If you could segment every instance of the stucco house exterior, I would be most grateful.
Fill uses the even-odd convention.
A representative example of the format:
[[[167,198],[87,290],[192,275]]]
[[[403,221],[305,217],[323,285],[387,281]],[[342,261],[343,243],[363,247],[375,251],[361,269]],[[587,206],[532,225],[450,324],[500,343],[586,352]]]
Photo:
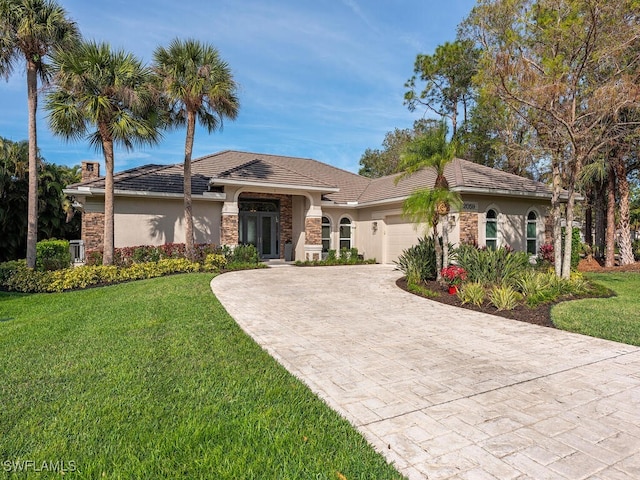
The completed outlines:
[[[224,150],[192,161],[192,192],[195,242],[224,245],[255,244],[263,259],[320,259],[327,250],[356,247],[365,258],[374,258],[381,263],[391,263],[425,233],[424,226],[410,223],[401,215],[403,200],[416,189],[432,186],[436,176],[429,168],[396,182],[395,175],[372,180],[312,159]],[[450,241],[454,243],[475,243],[481,246],[510,246],[516,250],[536,253],[540,245],[551,240],[551,231],[548,219],[551,191],[547,185],[461,159],[454,159],[447,167],[445,174],[451,189],[460,193],[464,203],[462,209],[449,213]],[[184,242],[183,207],[183,165],[146,165],[114,174],[115,204],[115,247]],[[82,237],[86,250],[102,248],[104,216],[104,177],[99,176],[99,163],[82,162],[82,182],[68,186],[65,192],[82,205]]]

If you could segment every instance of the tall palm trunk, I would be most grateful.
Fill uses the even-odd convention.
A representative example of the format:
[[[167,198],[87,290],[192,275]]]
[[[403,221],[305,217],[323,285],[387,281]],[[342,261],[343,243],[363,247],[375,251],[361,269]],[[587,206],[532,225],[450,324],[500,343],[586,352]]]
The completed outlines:
[[[615,218],[615,209],[616,205],[615,198],[616,183],[615,178],[615,173],[612,167],[608,167],[608,174],[607,204],[606,219],[605,250],[605,267],[611,267],[615,266],[615,235],[616,231]]]
[[[595,248],[596,258],[602,259],[605,251],[606,213],[606,204],[605,200],[606,192],[606,181],[599,181],[596,187],[595,203]]]
[[[619,198],[619,230],[620,232],[619,243],[620,265],[628,265],[635,263],[631,241],[629,200],[630,192],[629,183],[627,177],[627,169],[624,160],[619,155],[614,164],[618,188]]]
[[[114,157],[113,142],[108,132],[107,126],[103,124],[98,126],[102,136],[102,141],[105,163],[105,191],[104,224],[103,255],[103,265],[113,265],[114,257],[114,189],[113,185],[114,163]]]
[[[28,164],[29,172],[27,226],[27,248],[26,255],[28,268],[35,268],[36,262],[37,229],[38,223],[38,173],[37,150],[37,132],[36,125],[37,103],[37,65],[32,61],[27,61],[27,68],[28,108]]]
[[[194,111],[189,110],[187,117],[187,129],[185,145],[184,170],[184,210],[185,232],[185,243],[186,257],[192,261],[194,258],[194,239],[193,230],[192,199],[191,159],[195,132],[195,121],[196,119]]]

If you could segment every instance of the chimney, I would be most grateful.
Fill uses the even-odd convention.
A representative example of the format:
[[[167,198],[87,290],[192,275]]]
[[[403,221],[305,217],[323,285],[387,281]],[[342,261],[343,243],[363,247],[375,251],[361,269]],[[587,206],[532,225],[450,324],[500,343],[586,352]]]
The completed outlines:
[[[99,178],[100,174],[100,166],[99,162],[83,161],[81,168],[81,181],[84,182],[92,180]]]

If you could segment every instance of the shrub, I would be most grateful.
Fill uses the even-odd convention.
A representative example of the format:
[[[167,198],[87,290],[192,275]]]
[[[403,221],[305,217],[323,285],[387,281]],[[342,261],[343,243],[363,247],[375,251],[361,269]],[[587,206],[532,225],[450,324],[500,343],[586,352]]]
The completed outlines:
[[[498,311],[507,310],[511,310],[515,308],[521,298],[521,295],[509,285],[504,285],[500,286],[494,286],[489,293],[489,302],[496,307]]]
[[[561,294],[557,288],[557,283],[552,277],[558,278],[554,273],[546,273],[529,271],[521,275],[516,282],[517,288],[524,297],[526,302],[530,306],[535,306],[542,303],[555,300]]]
[[[458,265],[464,269],[467,273],[467,279],[472,282],[480,282],[498,285],[505,284],[511,285],[515,283],[516,276],[526,271],[534,269],[529,260],[529,255],[525,252],[513,252],[510,248],[502,247],[495,249],[478,248],[474,246],[462,244],[455,251],[455,255]]]
[[[420,280],[434,280],[436,277],[436,261],[435,244],[432,237],[425,237],[419,239],[418,244],[404,250],[395,262],[396,268],[408,276],[408,269],[418,269]]]
[[[211,254],[207,254],[203,263],[204,268],[208,271],[215,272],[219,271],[225,267],[227,263],[227,260],[225,256],[220,254],[209,253]]]
[[[258,264],[260,260],[259,255],[257,249],[254,245],[248,244],[243,245],[238,245],[234,248],[225,250],[228,265],[233,263],[246,264],[250,264],[254,265]]]
[[[632,244],[632,248],[635,261],[640,261],[640,240],[634,240]]]
[[[465,270],[461,267],[456,265],[451,265],[442,269],[441,274],[443,279],[447,282],[449,286],[458,286],[462,284],[467,278],[467,274]]]
[[[16,260],[0,263],[0,287],[4,286],[9,278],[18,270],[27,268],[26,259]]]
[[[67,240],[48,239],[49,240],[42,240],[36,244],[36,269],[42,271],[57,270],[69,267],[71,263],[71,257],[69,243]]]
[[[103,285],[131,280],[146,279],[174,273],[198,272],[201,268],[200,263],[192,262],[186,259],[168,258],[157,262],[141,263],[135,263],[127,267],[95,265],[90,266],[86,265],[74,268],[69,268],[53,271],[41,271],[29,269],[21,263],[7,278],[3,286],[10,290],[27,293],[50,292],[57,292],[99,285]]]
[[[545,262],[553,264],[555,260],[554,257],[554,248],[553,244],[549,243],[544,243],[546,244],[541,245],[539,251],[539,257]]]
[[[458,290],[457,296],[461,301],[463,305],[469,303],[477,306],[481,306],[484,302],[486,294],[485,288],[483,284],[479,282],[467,282],[462,288]]]

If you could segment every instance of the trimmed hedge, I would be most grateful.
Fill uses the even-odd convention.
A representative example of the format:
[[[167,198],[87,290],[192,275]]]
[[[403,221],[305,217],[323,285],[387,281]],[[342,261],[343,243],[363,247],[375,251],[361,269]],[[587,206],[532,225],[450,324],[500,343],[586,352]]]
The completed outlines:
[[[6,262],[14,264],[7,267],[5,263],[0,270],[3,279],[2,286],[10,291],[30,293],[58,292],[116,283],[133,280],[147,279],[171,274],[204,271],[219,271],[211,265],[206,266],[183,259],[162,259],[157,262],[139,263],[126,267],[95,265],[88,265],[51,271],[40,271],[27,268],[26,263],[16,262]]]
[[[185,258],[185,243],[169,243],[161,245],[144,245],[129,247],[114,248],[114,265],[123,267],[138,263],[156,262],[163,259],[176,258]],[[221,248],[213,244],[196,244],[194,247],[194,261],[202,263],[208,254],[220,254],[224,253]],[[86,264],[91,265],[98,265],[102,264],[103,254],[102,250],[90,250],[86,252]]]
[[[36,270],[43,271],[57,270],[67,268],[71,265],[71,257],[69,245],[69,241],[65,240],[50,239],[39,241],[36,245]]]

